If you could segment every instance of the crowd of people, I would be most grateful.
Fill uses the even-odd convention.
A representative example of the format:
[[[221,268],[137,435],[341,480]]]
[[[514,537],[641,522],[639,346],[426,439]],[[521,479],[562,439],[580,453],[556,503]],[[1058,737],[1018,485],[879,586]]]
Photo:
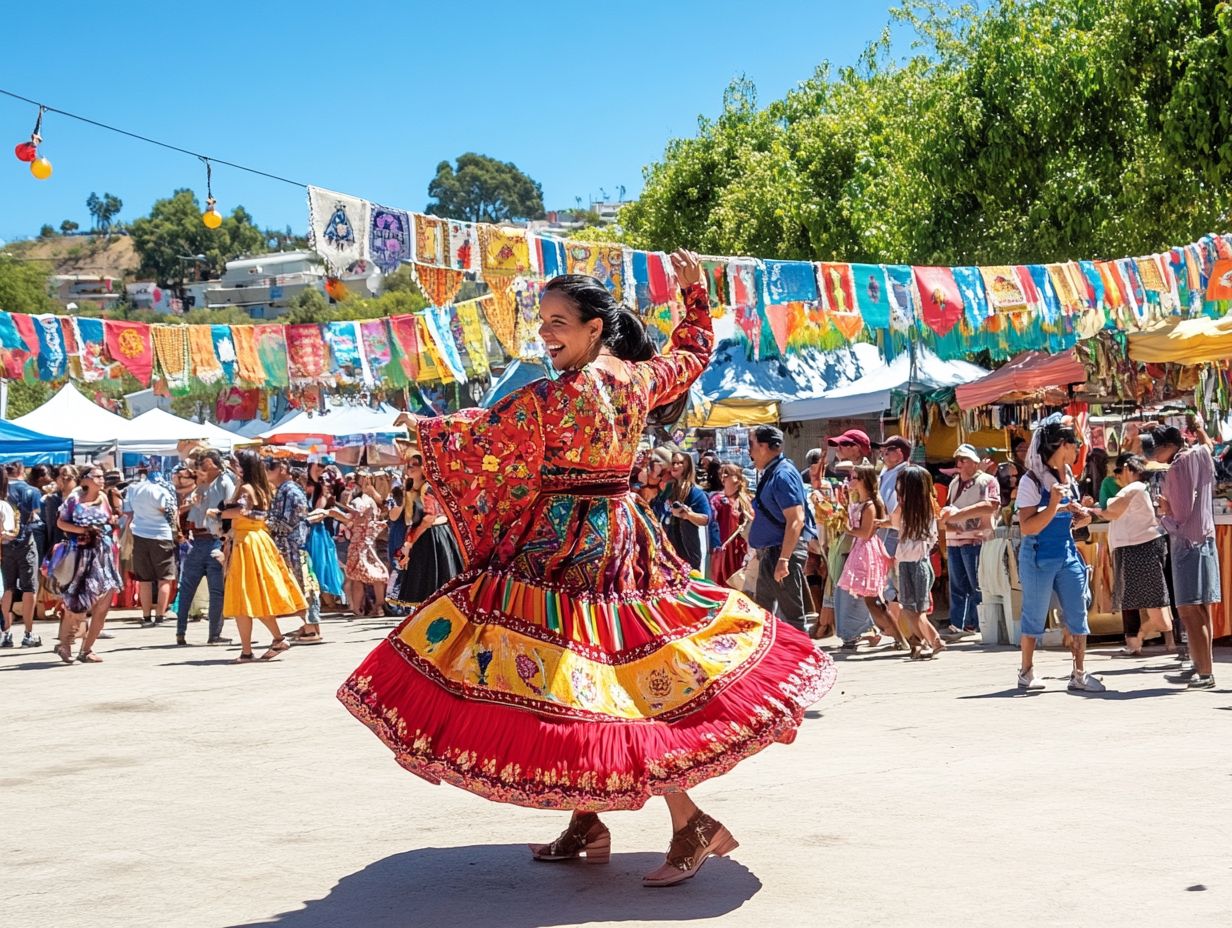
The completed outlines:
[[[1092,449],[1085,470],[1074,473],[1083,441],[1072,420],[1054,414],[1027,436],[1016,436],[1006,460],[999,463],[968,443],[955,448],[952,467],[931,468],[913,461],[914,444],[898,434],[875,443],[860,429],[849,430],[808,453],[800,470],[783,456],[784,435],[771,425],[749,431],[749,456],[760,475],[753,493],[740,465],[703,451],[695,468],[691,456],[670,446],[655,448],[634,482],[659,519],[678,554],[714,582],[740,587],[764,608],[816,638],[840,637],[844,651],[892,644],[914,660],[926,660],[981,632],[981,562],[985,544],[1004,526],[1022,594],[1018,688],[1028,691],[1043,689],[1032,658],[1053,609],[1065,630],[1073,661],[1069,690],[1101,693],[1106,687],[1085,666],[1093,571],[1078,547],[1092,523],[1105,523],[1112,557],[1112,606],[1124,618],[1125,656],[1142,656],[1144,640],[1158,638],[1180,667],[1168,680],[1195,689],[1213,688],[1210,605],[1221,600],[1213,521],[1214,477],[1213,444],[1199,425],[1187,431],[1153,422],[1127,428],[1125,448],[1115,457]],[[942,570],[948,581],[937,591],[948,605],[948,622],[935,623],[934,587]]]
[[[175,616],[175,644],[188,646],[190,621],[207,618],[206,645],[232,646],[223,621],[234,620],[240,650],[236,663],[275,659],[292,644],[320,644],[322,609],[344,610],[353,616],[402,615],[461,570],[461,558],[443,512],[423,478],[422,461],[412,457],[405,469],[372,471],[361,468],[345,476],[332,462],[301,464],[249,450],[228,454],[204,447],[191,452],[169,475],[141,468],[132,482],[98,464],[26,467],[14,462],[0,471],[0,558],[4,570],[0,647],[15,647],[14,628],[23,625],[22,648],[43,646],[33,624],[40,614],[61,618],[54,651],[64,663],[99,663],[96,642],[112,636],[105,627],[108,614],[129,577],[135,582],[143,627],[159,628]],[[253,650],[254,622],[267,629],[272,641],[259,658]],[[300,627],[284,634],[280,621],[298,619]]]

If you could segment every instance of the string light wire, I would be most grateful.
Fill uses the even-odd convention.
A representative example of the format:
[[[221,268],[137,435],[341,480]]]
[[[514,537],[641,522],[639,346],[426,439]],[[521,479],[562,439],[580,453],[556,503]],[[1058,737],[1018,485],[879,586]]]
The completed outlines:
[[[16,93],[0,88],[0,94],[36,106],[40,108],[39,121],[40,126],[43,112],[51,112],[108,131],[169,150],[194,157],[245,172],[305,189],[309,186],[304,183],[271,173],[226,160],[207,155],[155,139],[93,119],[50,106]]]

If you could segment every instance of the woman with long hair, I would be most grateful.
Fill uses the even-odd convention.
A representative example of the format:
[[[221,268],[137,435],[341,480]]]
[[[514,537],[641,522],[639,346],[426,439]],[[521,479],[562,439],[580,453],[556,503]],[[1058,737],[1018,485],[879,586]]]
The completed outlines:
[[[414,607],[428,599],[462,571],[463,561],[443,506],[424,478],[422,454],[413,453],[408,464],[407,473],[410,496],[408,531],[398,554],[402,569],[402,578],[394,604],[403,607]]]
[[[691,455],[679,450],[672,455],[670,471],[671,482],[668,489],[667,510],[665,517],[667,536],[677,554],[691,564],[695,570],[701,570],[705,557],[709,535],[708,530],[712,520],[710,504],[705,493],[697,484],[695,463]]]
[[[896,483],[897,506],[891,515],[891,525],[900,534],[894,558],[897,575],[896,587],[901,608],[901,621],[911,641],[911,660],[931,658],[945,649],[945,644],[928,616],[932,606],[931,591],[935,578],[931,562],[931,551],[938,541],[937,511],[933,478],[925,468],[908,464],[898,475]]]
[[[1023,656],[1017,686],[1024,691],[1038,691],[1045,687],[1034,671],[1033,660],[1037,639],[1044,634],[1046,618],[1054,597],[1059,601],[1062,617],[1070,633],[1073,668],[1067,688],[1077,692],[1103,692],[1106,688],[1099,680],[1085,671],[1084,658],[1089,628],[1087,618],[1089,582],[1087,568],[1076,547],[1073,531],[1090,523],[1091,514],[1081,503],[1081,495],[1071,468],[1077,458],[1080,440],[1070,419],[1054,414],[1043,421],[1034,433],[1027,457],[1027,469],[1018,489],[1019,520],[1023,538],[1019,553],[1019,573],[1023,593],[1020,648]]]
[[[725,585],[729,577],[744,564],[748,553],[747,531],[753,517],[751,495],[742,469],[738,464],[724,463],[719,466],[718,478],[721,489],[709,498],[720,540],[712,555],[710,573],[710,579],[716,584]]]
[[[255,451],[244,449],[236,456],[240,480],[233,498],[217,516],[231,520],[232,546],[226,569],[223,614],[235,618],[241,643],[241,653],[233,663],[253,663],[252,632],[254,619],[261,622],[273,637],[270,647],[261,657],[261,661],[273,661],[290,646],[279,627],[278,617],[306,614],[307,603],[298,583],[280,554],[266,526],[266,517],[274,495],[262,459]]]
[[[848,534],[854,540],[837,585],[854,596],[862,598],[877,628],[893,639],[897,648],[907,651],[908,645],[900,629],[883,604],[881,596],[885,589],[892,560],[877,530],[886,520],[885,506],[880,496],[877,471],[872,465],[863,464],[852,467],[847,479],[848,497]]]
[[[346,579],[347,597],[354,616],[378,616],[383,614],[384,591],[389,578],[389,570],[377,549],[377,541],[381,531],[384,500],[371,474],[365,471],[359,474],[355,492],[347,503],[332,512],[333,517],[347,526],[351,537],[343,573]],[[369,585],[377,590],[377,600],[371,610],[365,608],[366,590]]]
[[[345,593],[345,580],[338,555],[338,546],[334,536],[332,519],[318,517],[310,523],[307,551],[312,570],[322,593],[340,599]],[[315,462],[309,465],[305,481],[305,491],[308,497],[310,512],[315,513],[327,513],[336,506],[342,486],[341,476],[335,467]]]
[[[708,362],[713,342],[708,301],[697,256],[679,251],[671,258],[686,308],[666,354],[657,356],[640,320],[594,278],[572,274],[549,281],[541,296],[539,333],[559,378],[529,383],[489,409],[466,409],[442,418],[408,420],[427,476],[456,533],[467,570],[426,601],[363,661],[338,692],[343,704],[392,748],[399,763],[432,782],[443,781],[493,799],[531,807],[575,810],[566,830],[551,843],[531,846],[536,861],[610,860],[611,837],[598,812],[640,808],[652,795],[666,798],[673,834],[664,864],[645,876],[646,886],[668,886],[694,876],[710,856],[731,853],[737,843],[727,829],[697,808],[687,791],[774,742],[791,742],[806,710],[833,685],[834,667],[804,634],[778,621],[739,593],[701,580],[665,545],[661,527],[648,506],[630,490],[629,474],[646,424],[670,422]]]
[[[70,541],[70,551],[66,556],[76,558],[75,576],[63,589],[64,612],[60,624],[59,644],[53,649],[64,663],[72,663],[72,644],[78,624],[89,614],[89,621],[77,659],[80,663],[97,663],[103,660],[93,652],[93,647],[104,627],[113,596],[123,585],[118,571],[113,532],[116,515],[103,488],[104,472],[98,464],[86,466],[79,480],[79,487],[66,498],[59,511],[57,525]]]
[[[1114,474],[1121,489],[1103,507],[1101,515],[1109,521],[1108,543],[1113,555],[1113,608],[1122,612],[1126,645],[1122,653],[1126,656],[1141,656],[1143,640],[1157,632],[1163,633],[1168,648],[1174,648],[1172,624],[1163,611],[1171,602],[1165,575],[1168,557],[1166,534],[1159,522],[1145,478],[1147,463],[1139,454],[1121,454],[1116,461]],[[1143,611],[1148,621],[1142,622]]]

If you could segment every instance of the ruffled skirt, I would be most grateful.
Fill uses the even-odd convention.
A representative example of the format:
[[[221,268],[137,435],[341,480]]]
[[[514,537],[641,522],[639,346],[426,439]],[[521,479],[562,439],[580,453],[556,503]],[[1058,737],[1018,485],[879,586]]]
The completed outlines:
[[[806,709],[829,691],[835,676],[833,664],[806,636],[770,616],[741,594],[690,578],[653,598],[587,599],[551,590],[507,571],[477,571],[457,578],[423,605],[370,654],[338,691],[339,699],[392,750],[399,764],[431,782],[446,782],[491,799],[532,807],[602,811],[640,808],[650,797],[695,786],[775,742],[791,743]]]
[[[223,610],[225,616],[271,617],[288,615],[306,610],[307,604],[299,583],[279,552],[263,521],[246,517],[233,519],[233,543],[225,578]]]
[[[842,571],[838,586],[855,596],[880,596],[885,589],[889,578],[892,560],[881,538],[875,535],[867,539],[857,539],[853,544]]]
[[[431,527],[417,540],[408,554],[406,568],[401,575],[396,598],[391,602],[401,606],[416,606],[431,597],[462,572],[463,568],[462,558],[452,532],[447,523]]]

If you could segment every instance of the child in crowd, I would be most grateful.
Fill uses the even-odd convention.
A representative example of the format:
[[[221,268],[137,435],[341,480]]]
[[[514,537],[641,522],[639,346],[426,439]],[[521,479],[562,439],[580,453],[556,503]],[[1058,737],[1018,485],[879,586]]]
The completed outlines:
[[[945,649],[945,645],[928,616],[932,606],[931,591],[935,578],[930,558],[931,552],[938,539],[934,486],[931,474],[922,467],[909,465],[899,475],[896,483],[898,506],[891,515],[891,525],[899,534],[899,541],[895,556],[898,596],[901,607],[901,623],[911,642],[911,660],[930,659]]]
[[[877,530],[885,520],[886,512],[878,491],[878,474],[872,465],[856,465],[847,477],[848,499],[848,535],[855,539],[839,580],[839,586],[853,595],[863,599],[877,628],[894,639],[897,648],[907,650],[906,641],[881,601],[881,597],[886,587],[892,561]],[[881,642],[878,635],[872,643]]]

